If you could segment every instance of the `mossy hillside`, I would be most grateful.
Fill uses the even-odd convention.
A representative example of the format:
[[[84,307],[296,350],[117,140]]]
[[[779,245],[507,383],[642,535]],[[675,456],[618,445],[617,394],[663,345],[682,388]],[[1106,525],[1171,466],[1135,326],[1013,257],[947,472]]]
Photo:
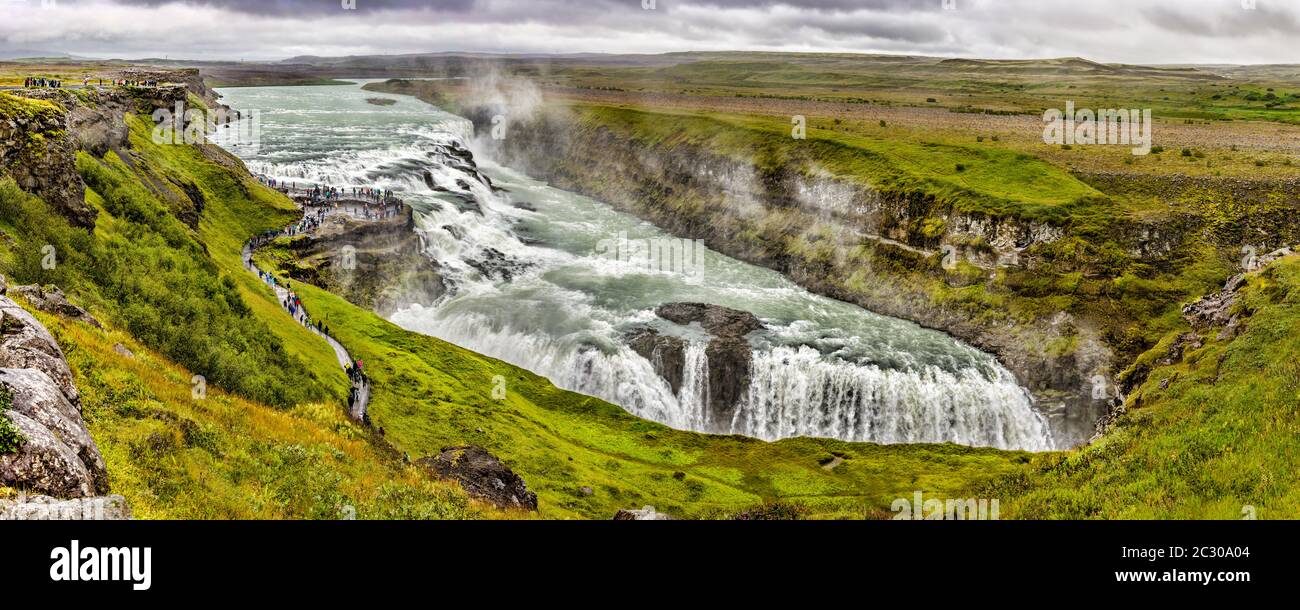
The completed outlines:
[[[1300,342],[1300,256],[1283,259],[1251,277],[1238,305],[1246,329],[1239,335],[1218,339],[1218,328],[1200,332],[1204,344],[1171,365],[1158,366],[1128,395],[1127,412],[1098,442],[1075,452],[1034,457],[1032,470],[1001,478],[979,492],[1002,498],[1003,517],[1080,519],[1295,518],[1300,492],[1300,365],[1295,358]],[[1172,333],[1139,360],[1149,363],[1164,359],[1177,333]]]
[[[342,415],[347,384],[330,349],[320,338],[287,319],[270,290],[241,266],[238,248],[248,236],[286,223],[298,215],[289,201],[256,183],[236,160],[209,146],[157,146],[150,140],[148,121],[129,116],[132,146],[126,157],[79,155],[78,170],[89,185],[85,200],[102,212],[94,232],[74,228],[38,198],[23,193],[11,180],[0,181],[0,267],[12,282],[57,283],[107,325],[107,332],[37,312],[63,348],[74,371],[89,429],[107,460],[113,492],[124,495],[138,518],[514,518],[474,504],[454,485],[431,482]],[[176,219],[173,207],[182,184],[195,184],[207,202],[198,232]],[[58,261],[50,268],[42,264],[48,245]],[[117,343],[127,346],[133,357],[115,351]],[[203,400],[193,398],[198,386],[206,390]],[[180,366],[182,358],[199,368]]]
[[[26,195],[10,181],[0,182],[0,228],[15,239],[0,249],[4,270],[15,283],[57,284],[99,317],[122,326],[145,343],[206,377],[208,382],[269,404],[286,407],[312,400],[342,397],[347,385],[336,369],[309,367],[328,347],[316,348],[307,337],[276,331],[256,314],[276,310],[275,299],[239,266],[237,250],[233,259],[218,261],[207,254],[213,246],[175,217],[173,200],[186,199],[178,185],[191,184],[205,194],[210,213],[239,219],[224,234],[229,243],[292,217],[291,204],[250,186],[255,182],[235,171],[241,166],[213,163],[197,147],[153,145],[146,123],[132,116],[131,151],[124,160],[111,151],[102,160],[80,153],[76,168],[87,185],[86,202],[102,211],[94,233],[72,227],[38,199]]]
[[[4,175],[7,164],[16,160],[37,158],[44,153],[49,142],[63,137],[65,130],[52,126],[61,125],[66,111],[59,105],[51,101],[25,98],[0,92],[0,123],[0,137],[15,140],[15,145],[0,152],[0,176]],[[7,124],[11,121],[15,124],[12,128]]]
[[[498,511],[473,501],[453,484],[430,481],[428,476],[371,442],[366,431],[348,421],[336,402],[303,403],[290,409],[272,408],[209,386],[200,399],[194,394],[193,373],[151,350],[118,328],[100,329],[39,312],[33,312],[64,348],[81,396],[83,416],[103,455],[110,475],[111,491],[124,496],[137,519],[445,519],[516,518],[526,515]]]
[[[797,502],[808,506],[810,516],[860,518],[887,512],[892,500],[919,490],[943,495],[974,481],[1020,468],[1028,454],[945,445],[887,446],[803,438],[770,443],[737,436],[716,436],[680,431],[633,417],[613,404],[557,388],[540,376],[427,336],[405,331],[331,293],[306,284],[293,283],[312,316],[328,324],[332,333],[363,361],[374,386],[369,415],[392,444],[415,459],[450,445],[477,444],[489,449],[523,477],[539,496],[542,516],[608,518],[615,510],[649,504],[678,517],[708,517],[732,513],[768,501]],[[277,272],[293,260],[285,239],[258,252],[259,265]],[[830,470],[823,468],[838,455],[844,461]],[[492,395],[495,387],[505,388],[504,400]]]
[[[151,142],[149,121],[139,117],[129,117],[132,146],[148,167],[174,177],[172,184],[188,182],[199,186],[206,202],[197,233],[205,249],[205,255],[235,287],[249,311],[249,318],[262,322],[270,332],[262,336],[269,342],[282,344],[284,353],[307,369],[308,375],[292,377],[296,386],[322,389],[332,399],[342,402],[347,393],[347,381],[338,366],[332,349],[317,336],[298,325],[284,311],[273,291],[242,265],[242,247],[248,238],[272,229],[278,229],[296,220],[301,214],[285,196],[258,183],[237,159],[214,145],[156,145]]]
[[[623,107],[574,105],[578,124],[587,129],[604,128],[658,149],[669,149],[682,145],[702,148],[753,164],[766,175],[788,168],[808,168],[811,164],[835,176],[884,193],[906,193],[932,197],[938,206],[994,217],[1012,216],[1026,220],[1065,221],[1070,207],[1096,205],[1102,194],[1058,168],[1029,155],[993,148],[978,147],[937,136],[924,140],[901,140],[809,127],[803,140],[792,137],[793,125],[770,117],[707,113],[675,113],[660,109],[650,111]]]

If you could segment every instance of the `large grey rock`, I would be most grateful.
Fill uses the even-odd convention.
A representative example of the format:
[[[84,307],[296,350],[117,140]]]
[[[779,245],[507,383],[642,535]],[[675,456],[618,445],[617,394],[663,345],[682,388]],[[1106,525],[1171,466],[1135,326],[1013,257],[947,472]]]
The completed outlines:
[[[64,354],[46,328],[30,314],[7,297],[0,296],[0,385],[9,403],[0,415],[10,422],[20,438],[18,452],[0,455],[0,485],[62,498],[80,498],[107,493],[109,486],[104,460],[88,431],[80,413],[80,398]]]
[[[0,368],[30,368],[43,372],[51,378],[74,406],[80,407],[80,396],[73,381],[73,376],[62,351],[50,333],[32,315],[8,298],[0,296]]]
[[[37,496],[21,496],[15,499],[0,499],[0,520],[131,520],[131,513],[124,497],[115,495],[65,500],[39,495]]]
[[[45,373],[34,369],[0,369],[0,387],[11,396],[11,405],[3,415],[11,419],[23,439],[20,450],[14,454],[0,455],[0,481],[6,485],[61,497],[81,497],[106,493],[109,486],[105,463],[78,410]]]
[[[664,319],[680,324],[686,325],[697,322],[714,337],[742,337],[750,332],[763,328],[761,321],[751,313],[717,305],[701,303],[666,303],[655,308],[655,314]]]
[[[636,328],[626,335],[627,343],[633,350],[651,363],[657,374],[667,381],[675,394],[680,392],[684,377],[686,340],[680,338],[661,334],[651,328]]]
[[[52,285],[44,286],[32,285],[14,287],[14,292],[20,295],[29,303],[38,310],[74,320],[83,321],[97,328],[103,328],[102,324],[82,308],[69,302],[66,296],[59,287]]]
[[[61,497],[83,497],[94,495],[93,479],[86,467],[71,448],[62,442],[48,429],[21,413],[6,411],[0,415],[10,421],[21,439],[17,453],[0,454],[0,484],[44,494],[50,494]]]

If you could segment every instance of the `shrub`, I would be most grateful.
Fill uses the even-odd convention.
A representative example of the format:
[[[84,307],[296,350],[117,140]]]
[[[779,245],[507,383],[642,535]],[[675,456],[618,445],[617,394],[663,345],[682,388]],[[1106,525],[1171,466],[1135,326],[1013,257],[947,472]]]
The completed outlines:
[[[802,520],[806,518],[810,511],[808,507],[800,503],[780,501],[771,501],[748,509],[732,516],[732,520]]]
[[[12,393],[7,387],[0,383],[0,454],[15,453],[21,445],[22,439],[14,425],[3,413],[12,407]]]

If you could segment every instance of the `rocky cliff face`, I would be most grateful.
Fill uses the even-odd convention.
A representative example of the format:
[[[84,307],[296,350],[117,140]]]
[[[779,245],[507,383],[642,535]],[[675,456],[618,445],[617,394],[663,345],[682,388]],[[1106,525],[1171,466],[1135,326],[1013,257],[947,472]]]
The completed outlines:
[[[108,476],[103,458],[86,428],[80,412],[80,396],[74,384],[71,371],[60,348],[48,331],[35,318],[3,294],[3,280],[0,281],[0,414],[16,432],[17,442],[13,452],[0,454],[0,484],[33,493],[61,498],[79,498],[105,494],[109,489]]]
[[[43,199],[77,226],[93,227],[97,212],[83,201],[85,188],[75,168],[76,141],[69,133],[68,111],[59,104],[41,100],[10,99],[0,101],[0,176],[7,174],[13,177],[20,188]]]
[[[379,221],[360,221],[340,215],[327,218],[317,230],[290,243],[298,261],[287,270],[292,278],[325,287],[354,303],[387,316],[404,304],[433,302],[446,291],[436,262],[423,255],[419,233],[415,229],[413,212],[408,206],[395,218]]]
[[[188,100],[188,91],[183,85],[157,88],[62,90],[27,90],[15,92],[17,96],[0,95],[0,175],[10,174],[22,189],[43,199],[76,226],[93,228],[98,212],[85,203],[85,187],[76,168],[76,153],[83,150],[98,157],[112,151],[128,160],[128,130],[124,115],[132,111],[148,115],[158,108],[174,109],[176,103]]]

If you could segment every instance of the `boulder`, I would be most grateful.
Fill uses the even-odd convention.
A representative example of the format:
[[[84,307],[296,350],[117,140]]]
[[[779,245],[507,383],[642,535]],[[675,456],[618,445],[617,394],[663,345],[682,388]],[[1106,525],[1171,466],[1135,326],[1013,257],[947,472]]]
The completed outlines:
[[[716,337],[742,337],[750,332],[763,328],[761,321],[751,313],[717,305],[700,303],[667,303],[656,308],[655,312],[659,317],[685,326],[697,321],[707,332]]]
[[[0,484],[64,498],[77,498],[107,493],[109,486],[105,462],[86,428],[78,408],[69,401],[59,386],[41,370],[5,368],[0,370],[0,396],[7,404],[0,416],[8,418],[21,439],[18,452],[0,455]]]
[[[62,351],[50,333],[28,312],[6,297],[0,296],[0,368],[31,368],[42,372],[55,382],[69,402],[80,407],[80,397],[73,381],[73,377]]]
[[[503,509],[518,508],[533,511],[537,510],[537,495],[527,489],[525,481],[484,448],[466,445],[443,448],[438,455],[423,458],[415,461],[440,479],[456,480],[470,496],[487,501]]]
[[[683,381],[684,371],[686,341],[680,338],[662,335],[652,328],[638,328],[630,332],[626,337],[628,344],[633,350],[651,363],[657,374],[667,381],[675,395],[679,392]]]
[[[97,328],[104,328],[101,324],[84,309],[69,302],[60,288],[53,285],[41,286],[37,285],[15,286],[14,291],[25,299],[36,309],[70,319],[85,322]]]

